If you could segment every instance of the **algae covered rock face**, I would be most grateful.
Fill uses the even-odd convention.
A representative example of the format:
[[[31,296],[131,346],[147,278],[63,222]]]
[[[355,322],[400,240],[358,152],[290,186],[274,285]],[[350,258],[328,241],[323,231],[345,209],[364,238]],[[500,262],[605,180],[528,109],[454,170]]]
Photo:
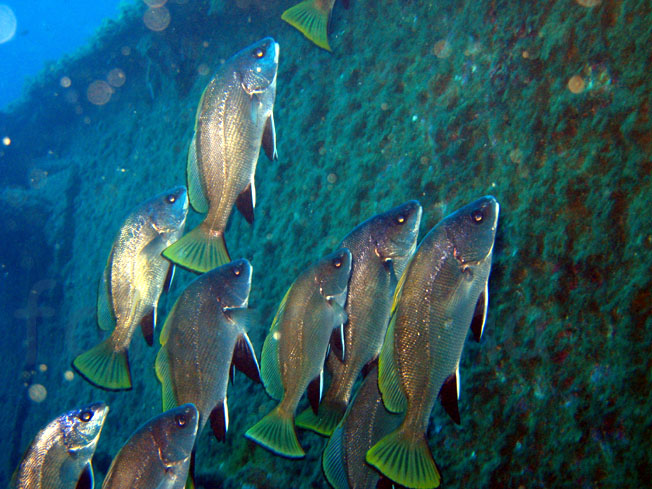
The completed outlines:
[[[100,392],[70,370],[70,362],[86,347],[100,343],[106,334],[96,328],[97,290],[115,234],[129,211],[122,203],[136,203],[169,187],[196,184],[187,179],[189,147],[199,159],[203,147],[196,115],[206,88],[234,54],[270,36],[282,49],[275,77],[274,122],[278,160],[255,159],[255,222],[230,215],[234,198],[221,223],[233,260],[246,259],[252,264],[249,335],[254,351],[260,352],[280,301],[303,267],[332,252],[358,223],[412,199],[423,206],[419,240],[442,219],[483,195],[493,195],[501,207],[493,251],[485,327],[480,343],[467,341],[459,365],[459,427],[436,404],[427,418],[426,440],[442,476],[442,487],[645,487],[649,482],[652,441],[643,427],[650,425],[649,345],[652,341],[652,240],[649,229],[652,186],[649,54],[652,7],[647,0],[519,2],[349,2],[333,2],[327,39],[331,52],[320,48],[280,17],[297,2],[247,0],[167,2],[164,6],[124,5],[119,20],[107,22],[85,48],[52,64],[29,84],[21,101],[0,114],[0,188],[3,222],[0,252],[0,301],[4,336],[1,407],[7,415],[1,429],[0,483],[6,486],[30,441],[47,422],[74,405],[85,405]],[[196,445],[196,487],[330,488],[321,470],[325,438],[308,431],[298,431],[305,457],[299,462],[275,456],[243,436],[277,404],[261,387],[236,374],[228,390],[229,426],[225,442],[199,436]],[[157,349],[135,340],[129,347],[132,391],[100,393],[111,409],[93,460],[96,484],[100,484],[121,444],[145,421],[161,413],[161,389],[154,368]],[[196,274],[179,268],[169,292],[157,304],[160,325]],[[98,80],[109,86],[110,96],[103,106],[88,100],[88,88]],[[143,18],[147,10],[170,23],[158,31],[149,30]],[[204,216],[191,211],[187,229],[201,228]],[[44,388],[35,402],[27,393],[33,384]],[[252,179],[249,173],[233,195],[241,195]],[[31,34],[18,34],[3,50]],[[304,398],[296,413],[312,408]],[[262,99],[249,92],[249,102]]]

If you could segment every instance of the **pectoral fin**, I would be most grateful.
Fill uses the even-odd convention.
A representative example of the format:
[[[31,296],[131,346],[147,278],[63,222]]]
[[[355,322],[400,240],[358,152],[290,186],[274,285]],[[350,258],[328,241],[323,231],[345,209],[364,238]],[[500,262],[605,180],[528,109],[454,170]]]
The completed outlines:
[[[243,215],[249,224],[252,224],[254,219],[255,195],[255,188],[254,184],[253,179],[247,186],[244,191],[239,194],[236,200],[236,205],[241,214]]]
[[[471,324],[471,330],[475,340],[479,342],[482,336],[486,320],[488,304],[488,283],[486,283],[482,293],[480,295],[476,304]]]
[[[90,461],[89,463],[85,465],[81,473],[77,483],[75,489],[94,489],[94,478],[91,463]]]
[[[276,141],[275,126],[273,114],[270,114],[266,121],[263,133],[262,140],[262,146],[265,153],[269,160],[274,161],[278,160],[278,157],[276,145]]]
[[[163,292],[168,293],[172,283],[175,273],[176,268],[175,265],[171,264],[168,269],[167,275],[164,283]]]
[[[340,328],[335,328],[332,332],[330,340],[330,350],[333,355],[342,362],[344,361],[344,353],[345,345],[344,347],[343,327],[338,327]]]
[[[228,430],[229,421],[227,400],[225,399],[217,404],[210,414],[210,424],[213,432],[217,440],[221,442],[225,440],[227,430]]]
[[[460,424],[460,418],[458,406],[459,390],[459,383],[457,371],[447,378],[442,386],[439,394],[442,405],[446,411],[456,424]]]
[[[260,373],[260,368],[251,342],[247,334],[243,333],[237,338],[233,354],[232,360],[234,367],[247,375],[252,380],[258,383],[262,383]]]
[[[307,391],[308,398],[314,414],[318,414],[319,404],[321,400],[323,391],[323,368],[320,374],[311,381],[308,386]]]

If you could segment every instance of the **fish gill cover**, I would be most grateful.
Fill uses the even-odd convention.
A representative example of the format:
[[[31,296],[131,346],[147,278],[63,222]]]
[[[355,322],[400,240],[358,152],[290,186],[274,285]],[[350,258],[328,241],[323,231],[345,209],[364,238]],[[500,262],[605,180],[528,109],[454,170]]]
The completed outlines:
[[[134,387],[129,393],[100,392],[70,371],[71,358],[102,340],[95,319],[96,290],[112,240],[128,208],[185,180],[185,161],[200,95],[214,72],[230,55],[268,35],[281,45],[275,112],[278,161],[260,160],[256,174],[257,206],[253,227],[235,214],[227,231],[232,258],[245,257],[254,265],[250,306],[259,312],[260,322],[248,332],[258,353],[279,301],[302,267],[329,252],[357,224],[404,201],[417,198],[423,206],[421,236],[452,211],[485,194],[493,194],[502,205],[490,279],[488,320],[480,344],[469,342],[461,359],[460,427],[436,404],[427,435],[446,487],[643,487],[650,479],[650,380],[652,235],[649,228],[652,185],[649,55],[652,8],[647,0],[520,2],[353,1],[347,11],[336,1],[330,19],[329,54],[280,18],[295,2],[245,0],[218,2],[176,0],[157,7],[136,2],[124,6],[120,20],[106,23],[91,45],[51,65],[34,80],[21,101],[0,116],[0,182],[3,244],[0,255],[3,349],[0,484],[7,481],[35,433],[57,414],[100,397],[111,407],[93,462],[99,485],[123,439],[160,410],[160,390],[153,368],[156,351],[137,340],[130,350]],[[229,395],[230,424],[224,444],[203,436],[197,447],[196,486],[235,488],[328,487],[319,465],[325,440],[305,430],[300,436],[307,455],[301,463],[275,457],[246,440],[242,434],[275,405],[262,389],[236,373]],[[158,306],[162,319],[192,275],[182,271]],[[188,218],[189,230],[202,219],[195,213]]]

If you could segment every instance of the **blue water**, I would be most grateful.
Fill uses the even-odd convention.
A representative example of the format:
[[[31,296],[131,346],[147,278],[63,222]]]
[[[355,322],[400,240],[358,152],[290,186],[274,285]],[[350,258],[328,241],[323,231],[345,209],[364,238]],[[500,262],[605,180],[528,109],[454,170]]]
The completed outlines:
[[[105,18],[117,19],[119,0],[100,0],[94,1],[72,0],[67,1],[53,0],[5,0],[1,3],[10,8],[14,13],[17,25],[15,33],[12,39],[0,45],[0,110],[6,109],[7,105],[19,97],[27,80],[36,75],[50,63],[55,62],[64,55],[71,54],[77,49],[87,43]]]

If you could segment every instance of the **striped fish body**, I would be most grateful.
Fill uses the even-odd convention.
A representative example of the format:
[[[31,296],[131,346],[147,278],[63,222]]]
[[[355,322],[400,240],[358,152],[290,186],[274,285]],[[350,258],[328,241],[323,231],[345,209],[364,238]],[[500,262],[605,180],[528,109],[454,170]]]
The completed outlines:
[[[421,488],[435,487],[439,484],[440,476],[428,447],[425,436],[431,411],[439,394],[444,402],[444,384],[457,390],[452,400],[454,407],[446,410],[454,417],[459,417],[457,409],[458,378],[457,373],[464,342],[478,304],[487,305],[486,293],[499,210],[498,202],[490,195],[467,205],[445,218],[426,235],[402,276],[395,298],[393,315],[379,359],[379,385],[386,407],[393,412],[405,412],[405,418],[400,427],[372,447],[367,454],[367,460],[389,478],[404,486]]]
[[[102,489],[181,489],[185,487],[192,449],[197,431],[199,414],[193,404],[186,404],[172,409],[152,418],[139,427],[125,443],[113,460],[102,485]]]
[[[344,238],[340,246],[348,248],[352,255],[352,267],[345,310],[348,318],[345,328],[343,361],[335,355],[329,355],[327,365],[332,375],[331,383],[320,405],[317,416],[309,408],[298,416],[297,426],[312,429],[321,434],[329,436],[343,415],[350,398],[353,386],[363,367],[376,358],[380,352],[390,315],[393,293],[400,276],[415,248],[422,211],[419,202],[411,201],[371,218],[359,225]]]
[[[177,405],[188,403],[194,403],[200,414],[198,433],[200,434],[214,409],[221,413],[223,432],[228,427],[228,412],[226,407],[227,387],[230,374],[238,341],[243,341],[250,346],[246,331],[250,314],[247,308],[251,282],[252,268],[247,260],[241,259],[217,268],[198,277],[182,293],[167,318],[160,337],[161,347],[155,363],[156,372],[162,386],[163,409],[167,410]],[[221,440],[224,433],[216,434]]]

